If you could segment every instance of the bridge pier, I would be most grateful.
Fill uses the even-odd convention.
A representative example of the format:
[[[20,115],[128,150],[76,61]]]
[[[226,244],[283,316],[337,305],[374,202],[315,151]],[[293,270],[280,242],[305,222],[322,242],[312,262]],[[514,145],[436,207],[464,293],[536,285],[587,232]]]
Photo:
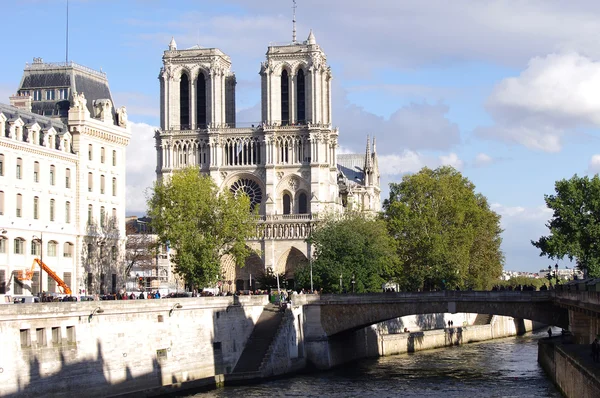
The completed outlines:
[[[598,319],[595,315],[590,315],[584,311],[579,311],[569,310],[569,331],[573,334],[576,344],[588,344],[592,342],[600,329],[600,323]]]

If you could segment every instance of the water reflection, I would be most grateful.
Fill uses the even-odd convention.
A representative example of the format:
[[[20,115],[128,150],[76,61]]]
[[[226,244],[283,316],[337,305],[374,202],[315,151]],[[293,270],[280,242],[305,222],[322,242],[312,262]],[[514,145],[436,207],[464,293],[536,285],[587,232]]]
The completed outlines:
[[[297,376],[250,386],[232,387],[194,395],[194,397],[262,397],[266,396],[285,397],[409,397],[556,397],[562,397],[538,364],[536,340],[547,335],[545,330],[535,334],[461,346],[360,361],[330,371]],[[560,329],[555,329],[554,333],[560,333]]]

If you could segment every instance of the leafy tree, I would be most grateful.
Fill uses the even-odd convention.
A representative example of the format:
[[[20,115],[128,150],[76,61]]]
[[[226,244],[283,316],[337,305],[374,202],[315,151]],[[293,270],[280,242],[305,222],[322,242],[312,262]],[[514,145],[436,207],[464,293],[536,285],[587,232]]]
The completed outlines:
[[[342,289],[348,292],[352,291],[352,278],[355,282],[354,291],[358,293],[365,292],[380,292],[383,284],[392,276],[397,259],[394,242],[387,232],[385,224],[382,220],[368,218],[358,213],[348,213],[340,218],[330,217],[319,224],[309,237],[308,242],[314,246],[314,259],[312,264],[313,286],[317,289],[321,288],[326,292],[340,293],[340,277],[342,281]],[[305,288],[310,288],[310,265],[305,265],[299,269],[295,276],[296,284]]]
[[[174,172],[170,178],[155,182],[148,204],[152,229],[158,236],[161,243],[170,245],[175,251],[172,260],[175,265],[175,272],[183,276],[188,284],[199,286],[209,286],[214,284],[221,274],[220,259],[224,254],[231,254],[239,265],[243,265],[246,257],[250,254],[250,250],[246,245],[246,239],[256,233],[254,217],[250,209],[250,199],[245,195],[234,196],[230,191],[219,192],[218,188],[210,176],[200,175],[198,167],[191,167]]]
[[[537,241],[532,241],[533,245],[541,250],[540,256],[547,256],[551,259],[562,259],[566,256],[571,261],[575,260],[579,269],[591,277],[600,277],[600,227],[600,179],[597,174],[591,178],[574,175],[570,180],[563,179],[555,183],[555,195],[545,195],[545,200],[547,207],[553,210],[553,216],[546,225],[550,231],[550,236],[543,236]]]
[[[458,171],[451,167],[445,166],[434,170],[424,168],[416,174],[404,176],[402,182],[390,184],[390,196],[384,203],[384,216],[391,234],[397,241],[398,254],[403,276],[400,280],[402,288],[408,290],[457,288],[488,289],[502,272],[504,256],[500,249],[501,239],[500,216],[490,209],[486,197],[476,192],[474,185]]]
[[[127,239],[125,257],[125,265],[124,276],[127,280],[130,276],[131,272],[134,267],[139,269],[146,270],[151,269],[157,266],[156,262],[157,248],[155,235],[153,235],[148,231],[142,231],[137,229],[133,223],[126,223],[126,233]]]

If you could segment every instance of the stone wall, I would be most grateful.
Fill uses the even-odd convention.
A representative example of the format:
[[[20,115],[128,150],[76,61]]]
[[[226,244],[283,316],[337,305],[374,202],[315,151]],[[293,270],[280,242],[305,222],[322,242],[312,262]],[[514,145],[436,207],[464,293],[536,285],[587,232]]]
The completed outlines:
[[[589,369],[574,356],[569,354],[568,350],[560,344],[556,344],[554,340],[539,340],[538,347],[538,361],[546,373],[553,379],[554,383],[566,397],[589,398],[593,398],[600,397],[600,380],[597,375],[596,369]]]
[[[304,354],[303,333],[301,318],[302,320],[302,306],[287,309],[281,324],[266,356],[261,369],[260,376],[264,378],[285,374],[300,370],[305,368],[306,362]]]
[[[267,296],[188,298],[154,300],[47,303],[41,304],[0,305],[0,396],[78,396],[84,391],[86,396],[113,395],[144,391],[167,392],[174,388],[218,383],[223,377],[215,377],[232,371],[257,320],[267,302]]]

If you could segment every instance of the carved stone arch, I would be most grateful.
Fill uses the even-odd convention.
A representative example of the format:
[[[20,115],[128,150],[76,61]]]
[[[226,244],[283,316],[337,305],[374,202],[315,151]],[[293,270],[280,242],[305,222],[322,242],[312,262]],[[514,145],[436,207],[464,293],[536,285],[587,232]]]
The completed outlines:
[[[250,284],[250,277],[253,281],[263,274],[265,269],[263,261],[257,253],[253,252],[245,259],[243,267],[237,265],[233,256],[229,254],[227,254],[221,257],[221,272],[220,279],[222,283],[221,290],[225,292],[240,290],[245,290],[251,287]]]
[[[178,81],[180,80],[183,73],[186,73],[189,79],[191,80],[193,76],[193,72],[192,71],[188,66],[184,65],[177,65],[173,70],[173,74]]]
[[[280,76],[283,72],[283,70],[287,70],[289,77],[293,76],[293,73],[292,73],[294,69],[293,65],[286,61],[282,61],[284,62],[279,63],[275,69],[274,72],[275,75]]]
[[[299,70],[301,69],[304,71],[305,75],[308,73],[309,67],[307,62],[303,61],[299,61],[293,65],[293,71],[292,69],[293,76],[296,76]]]
[[[288,174],[281,179],[277,185],[277,192],[280,193],[285,189],[287,189],[294,193],[300,190],[305,190],[307,193],[310,189],[310,184],[304,178],[299,175],[295,174]]]
[[[197,65],[197,68],[196,66],[195,71],[194,80],[196,80],[201,76],[203,76],[206,82],[207,81],[210,79],[210,72],[208,68],[207,68],[203,65]]]
[[[276,266],[275,272],[279,274],[283,273],[286,280],[293,280],[295,274],[297,270],[303,266],[308,263],[308,259],[300,250],[295,247],[292,247],[280,256]]]

